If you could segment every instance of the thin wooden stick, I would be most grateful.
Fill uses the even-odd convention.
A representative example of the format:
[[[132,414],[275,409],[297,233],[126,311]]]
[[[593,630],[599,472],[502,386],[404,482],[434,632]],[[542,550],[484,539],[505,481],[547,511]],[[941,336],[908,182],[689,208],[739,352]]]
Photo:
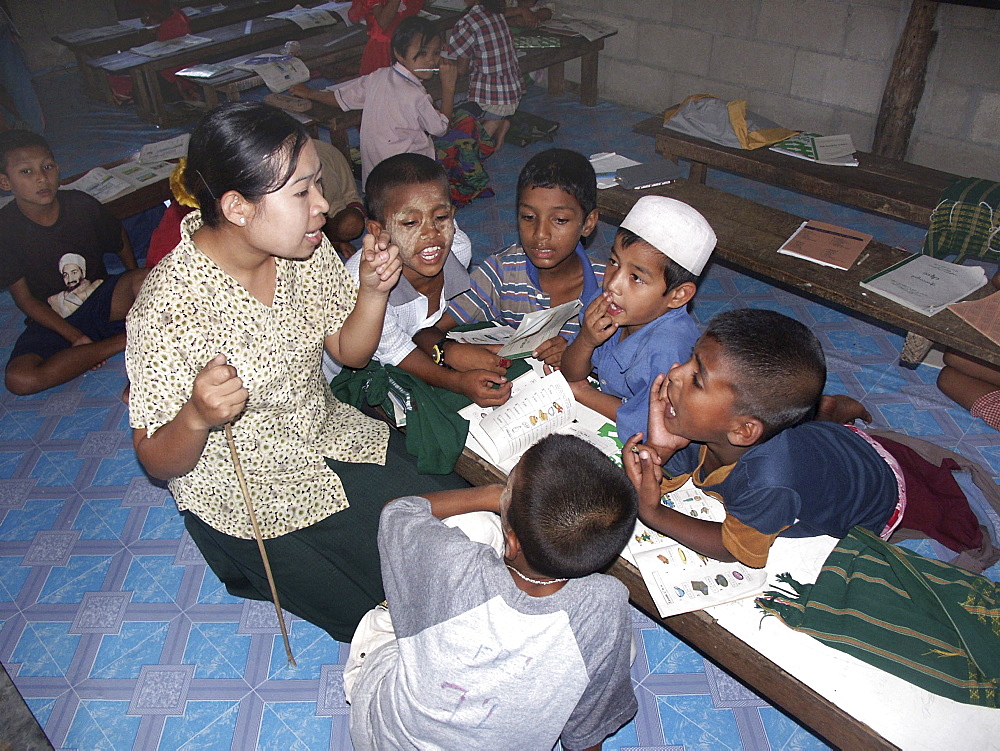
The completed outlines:
[[[288,664],[296,666],[281,609],[278,594],[252,502],[235,444],[230,424],[227,423],[224,427],[226,437],[243,496],[249,515],[255,538],[260,552],[284,643]]]

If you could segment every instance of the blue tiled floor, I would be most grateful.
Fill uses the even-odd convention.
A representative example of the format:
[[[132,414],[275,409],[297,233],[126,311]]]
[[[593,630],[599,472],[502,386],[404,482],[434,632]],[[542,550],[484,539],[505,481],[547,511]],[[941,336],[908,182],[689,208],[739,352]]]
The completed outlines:
[[[144,478],[132,452],[125,407],[117,398],[126,383],[122,356],[64,386],[27,399],[0,394],[0,658],[57,749],[350,749],[340,670],[348,649],[306,622],[291,618],[291,637],[299,667],[288,667],[270,604],[232,599],[211,573],[185,533],[170,495]],[[934,386],[935,372],[924,365],[913,371],[896,365],[901,336],[717,265],[702,283],[693,311],[700,322],[734,306],[768,307],[811,323],[826,347],[830,368],[829,388],[864,400],[879,426],[888,426],[954,448],[1000,475],[999,435],[950,402]],[[823,742],[638,612],[633,613],[638,656],[632,670],[640,706],[637,718],[604,744],[607,749],[825,749]],[[62,72],[42,83],[52,142],[67,174],[125,155],[142,143],[176,134],[141,124],[128,110],[113,110],[82,99],[74,72]],[[605,102],[586,110],[570,97],[552,99],[533,86],[524,107],[562,123],[555,144],[589,153],[613,149],[637,159],[654,159],[652,140],[632,134],[628,126],[647,115]],[[923,235],[920,229],[713,171],[708,183],[799,214],[863,229],[881,241],[917,250]],[[516,240],[512,192],[520,165],[548,144],[522,149],[508,146],[488,164],[498,196],[460,210],[459,223],[473,238],[477,259]],[[7,293],[0,295],[0,353],[5,361],[22,321]],[[614,228],[601,224],[591,250],[597,257],[607,253]],[[929,554],[943,553],[928,542],[910,544]]]

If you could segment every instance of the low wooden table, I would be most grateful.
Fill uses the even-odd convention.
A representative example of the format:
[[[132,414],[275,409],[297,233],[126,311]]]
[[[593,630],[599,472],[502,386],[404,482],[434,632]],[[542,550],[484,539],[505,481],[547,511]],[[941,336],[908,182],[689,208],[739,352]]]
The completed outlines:
[[[560,48],[528,49],[526,55],[518,59],[521,69],[525,73],[544,69],[548,71],[548,93],[554,96],[562,95],[565,90],[565,62],[579,58],[581,62],[581,81],[579,89],[580,102],[586,106],[593,106],[597,104],[599,53],[603,49],[605,37],[591,41],[578,37],[567,37]],[[361,125],[361,110],[344,111],[337,107],[312,101],[311,108],[303,114],[314,122],[309,123],[321,125],[329,130],[332,144],[338,148],[350,159],[347,130]],[[440,96],[440,82],[437,77],[426,84],[427,90],[435,100]],[[467,90],[468,80],[466,76],[461,76],[456,90],[463,91]]]
[[[635,132],[655,137],[657,153],[674,161],[681,158],[691,161],[691,180],[704,184],[708,167],[721,169],[747,177],[924,226],[929,224],[930,214],[939,202],[941,193],[959,176],[929,168],[864,152],[857,152],[859,167],[841,167],[818,164],[761,148],[752,150],[730,148],[664,128],[662,114],[641,121],[632,128]]]
[[[120,220],[162,204],[172,197],[168,179],[167,177],[115,198],[102,205],[113,215]],[[114,161],[100,166],[106,169],[136,160],[134,156]],[[62,185],[70,184],[84,176],[85,172],[64,178],[60,181]]]
[[[655,605],[638,570],[620,557],[608,572],[623,582],[628,589],[632,604],[701,653],[746,683],[824,738],[834,747],[848,749],[896,749],[894,745],[866,725],[850,715],[778,666],[722,627],[706,612],[700,611],[663,618],[659,616]],[[466,449],[458,460],[455,471],[474,486],[506,482],[506,477],[488,462]]]
[[[75,56],[87,92],[92,98],[107,99],[107,87],[101,84],[99,71],[88,64],[91,60],[109,55],[154,41],[157,33],[157,28],[145,28],[135,29],[121,25],[120,33],[89,40],[73,41],[71,33],[52,36],[52,40],[70,50]],[[295,5],[296,0],[225,0],[225,2],[203,9],[189,19],[192,34],[196,35],[206,30],[290,9]]]
[[[1000,347],[948,309],[928,318],[860,287],[859,281],[910,255],[904,251],[873,241],[851,269],[842,271],[776,253],[777,249],[801,224],[803,218],[688,180],[682,180],[672,184],[642,191],[617,187],[598,191],[598,204],[603,220],[618,224],[640,196],[648,194],[669,196],[688,203],[703,214],[716,232],[719,241],[713,257],[726,264],[747,270],[767,280],[787,286],[799,293],[819,298],[884,325],[894,327],[1000,367]],[[994,290],[988,285],[967,298],[976,299],[987,295]]]
[[[331,30],[332,26],[304,29],[285,19],[257,18],[203,31],[198,36],[209,38],[210,42],[162,57],[150,58],[127,51],[88,61],[88,66],[96,71],[94,78],[104,93],[104,98],[110,96],[107,74],[130,75],[133,85],[133,95],[139,116],[160,126],[168,124],[170,120],[161,90],[159,72],[163,70],[197,63],[205,63],[223,60],[242,53],[249,53],[291,40],[298,40]],[[251,33],[245,34],[246,23],[252,23]]]

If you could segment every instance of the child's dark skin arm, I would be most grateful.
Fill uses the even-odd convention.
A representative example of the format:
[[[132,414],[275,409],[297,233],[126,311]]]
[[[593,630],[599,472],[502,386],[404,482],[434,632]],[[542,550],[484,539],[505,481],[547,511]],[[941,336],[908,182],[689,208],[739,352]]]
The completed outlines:
[[[384,29],[390,25],[397,14],[399,10],[400,0],[386,0],[383,5],[376,6],[374,13],[374,17],[377,23]]]
[[[612,421],[617,420],[617,411],[622,403],[621,399],[610,394],[603,393],[585,379],[578,381],[570,381],[570,385],[576,400],[585,406],[598,412]]]
[[[432,385],[462,394],[480,406],[496,406],[505,403],[510,397],[511,386],[504,376],[483,369],[464,371],[459,371],[437,365],[430,357],[418,347],[411,352],[399,363],[398,367]]]
[[[122,230],[123,246],[118,255],[126,269],[137,269],[138,265],[136,260],[131,242],[124,228]]]
[[[287,93],[302,98],[318,102],[337,109],[341,109],[340,105],[336,98],[335,93],[331,91],[325,91],[312,89],[304,83],[294,85],[289,88]]]
[[[817,421],[831,421],[849,425],[854,423],[857,419],[861,419],[867,424],[871,423],[872,417],[869,411],[858,401],[846,395],[839,394],[835,395],[824,394],[820,398],[815,419]]]
[[[638,447],[638,453],[632,450],[638,446],[643,436],[639,433],[629,439],[623,448],[622,459],[627,475],[637,489],[639,498],[639,519],[648,526],[668,536],[694,551],[720,561],[730,562],[736,560],[723,544],[721,523],[697,519],[678,512],[660,503],[662,472],[660,457],[651,449],[645,446]]]
[[[478,511],[487,511],[500,514],[500,497],[505,485],[493,484],[482,486],[433,492],[424,495],[431,504],[431,512],[437,519],[443,519],[460,514]]]
[[[39,300],[32,295],[25,279],[21,278],[10,287],[11,296],[18,308],[27,316],[41,325],[59,334],[72,344],[85,344],[91,341],[78,329],[68,323],[48,304]]]
[[[461,343],[456,341],[449,341],[444,345],[445,353],[445,361],[449,367],[457,371],[484,370],[503,376],[507,369],[500,364],[501,359],[495,354],[501,347]],[[446,333],[458,324],[447,311],[435,325],[418,331],[412,338],[417,347],[429,357],[432,353],[434,345],[446,337]]]
[[[453,114],[455,96],[459,71],[458,61],[441,56],[440,61],[440,66],[439,75],[441,86],[441,102],[440,111],[450,120]]]

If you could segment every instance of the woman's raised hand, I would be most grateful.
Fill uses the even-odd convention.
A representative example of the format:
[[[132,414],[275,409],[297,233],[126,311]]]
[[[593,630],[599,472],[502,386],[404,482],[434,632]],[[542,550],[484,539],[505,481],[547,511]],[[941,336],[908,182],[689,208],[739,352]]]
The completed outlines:
[[[389,233],[383,230],[377,238],[373,235],[369,234],[364,237],[362,243],[362,257],[359,269],[359,280],[361,287],[366,288],[373,292],[388,293],[397,283],[402,267],[397,246],[391,243]]]

